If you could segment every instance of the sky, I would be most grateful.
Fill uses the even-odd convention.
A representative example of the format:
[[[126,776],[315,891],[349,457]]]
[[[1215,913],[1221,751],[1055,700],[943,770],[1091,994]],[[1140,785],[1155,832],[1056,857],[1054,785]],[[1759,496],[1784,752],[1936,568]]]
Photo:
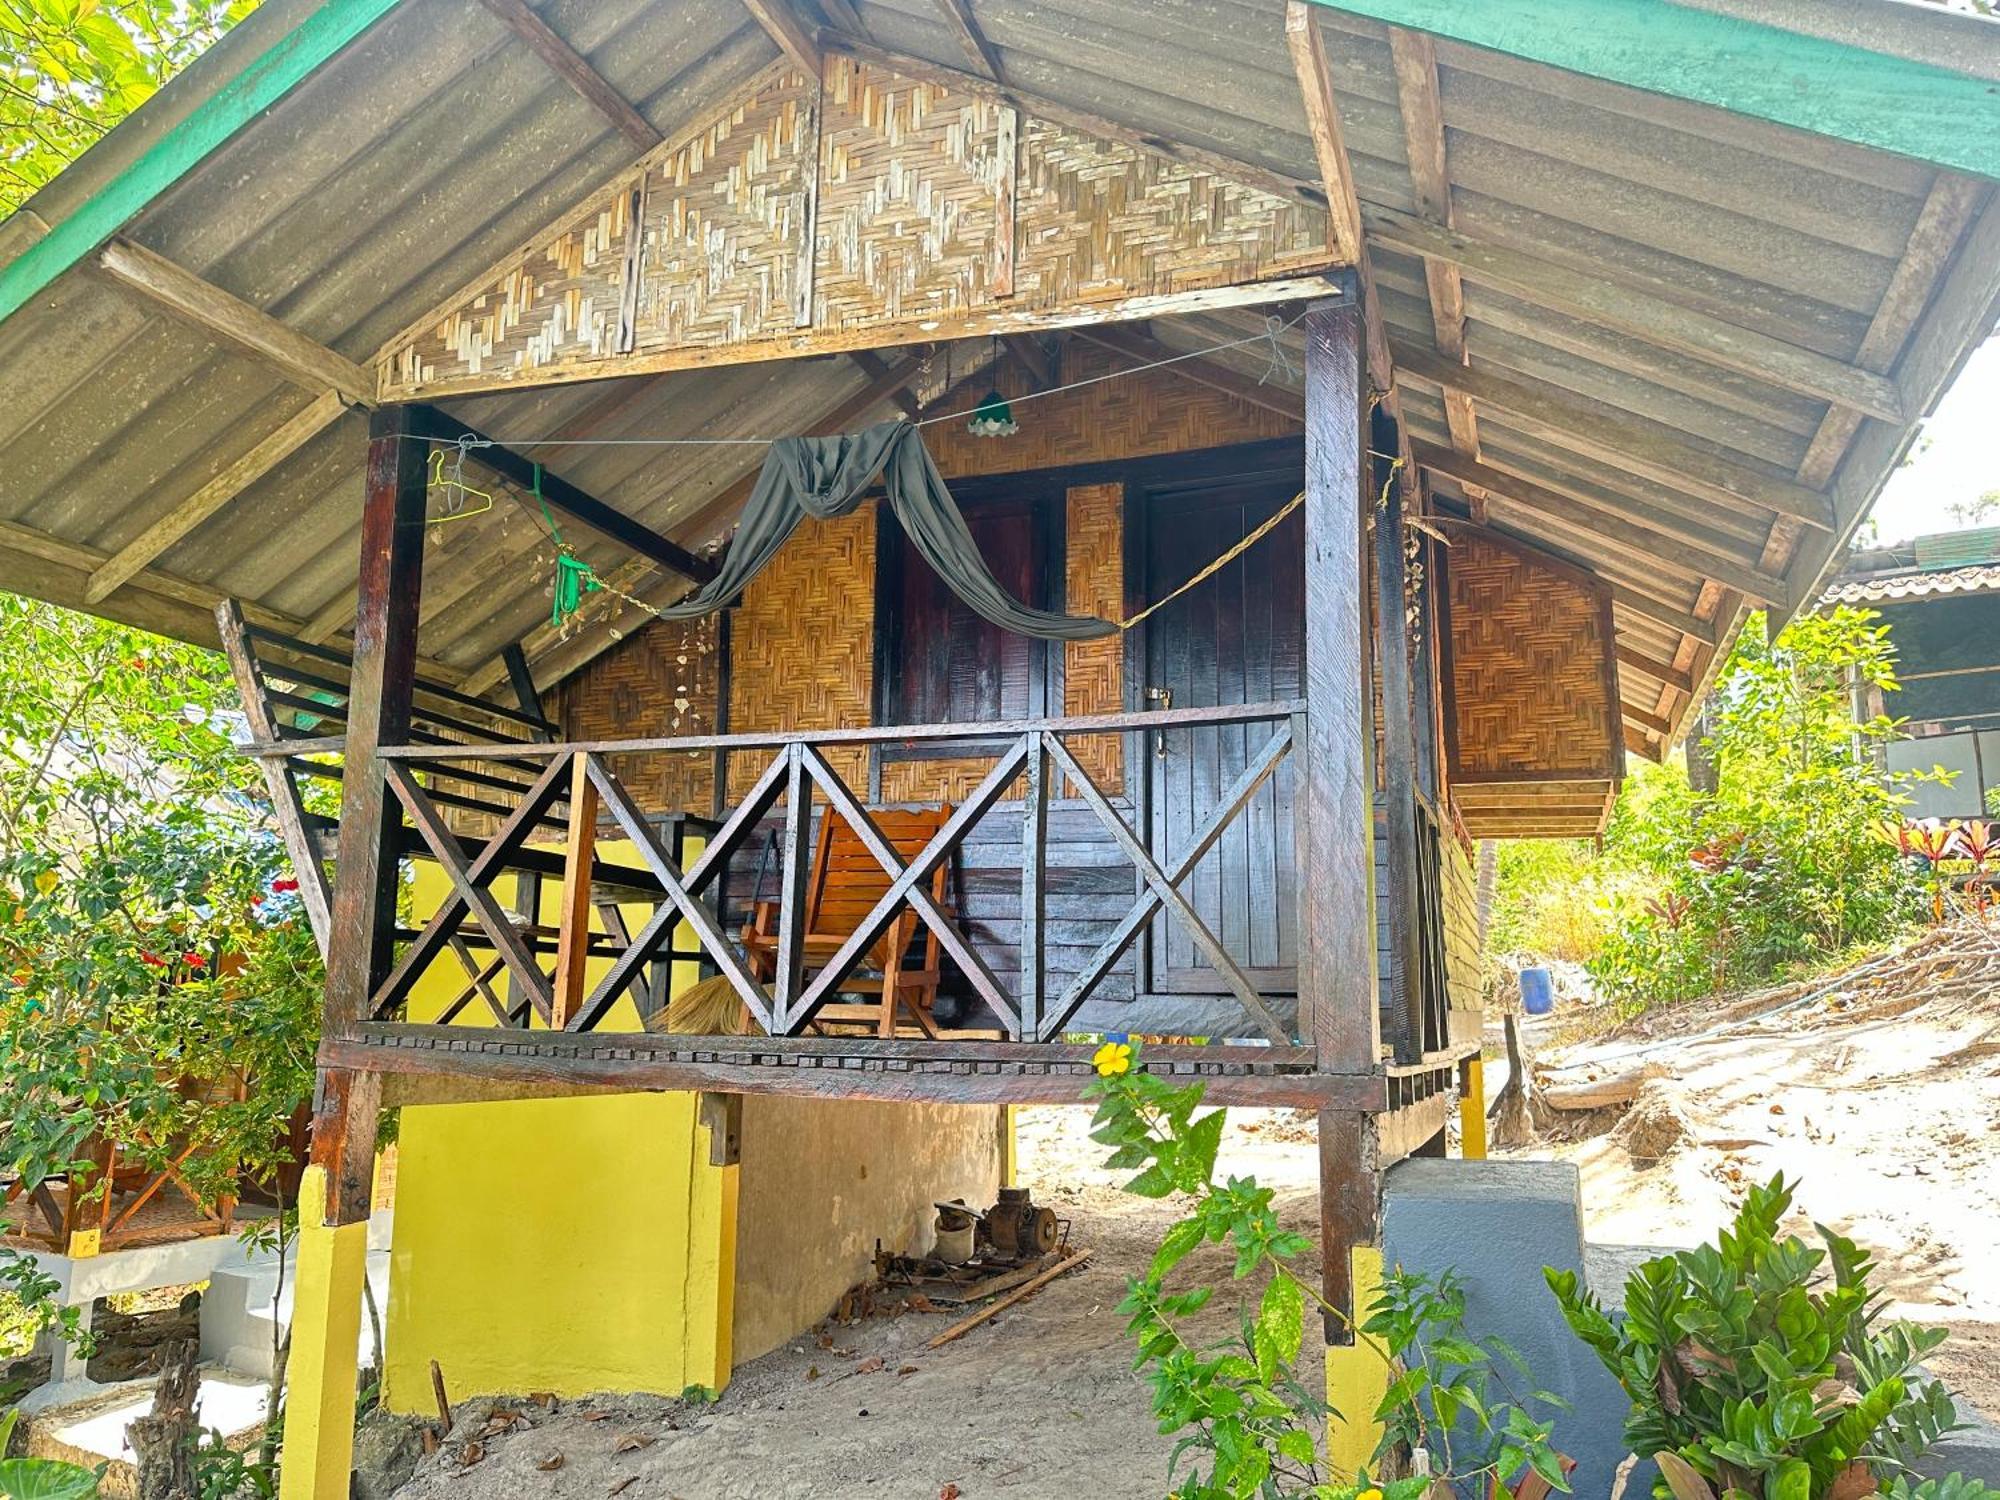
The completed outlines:
[[[2000,334],[1989,338],[1973,355],[1930,419],[1925,423],[1906,463],[1891,477],[1871,512],[1881,544],[1888,545],[1925,533],[1960,529],[1968,523],[1950,516],[1948,506],[1972,501],[1989,492],[2000,492]],[[2000,524],[1999,514],[1985,524]]]

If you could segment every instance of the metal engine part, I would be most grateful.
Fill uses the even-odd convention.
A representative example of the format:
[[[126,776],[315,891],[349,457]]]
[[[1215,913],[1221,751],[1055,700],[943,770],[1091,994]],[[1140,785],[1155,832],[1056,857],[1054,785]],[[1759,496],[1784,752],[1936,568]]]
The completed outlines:
[[[1024,1187],[1001,1187],[998,1201],[983,1217],[979,1226],[982,1239],[990,1246],[996,1258],[1017,1261],[1039,1257],[1054,1249],[1059,1235],[1059,1223],[1053,1210],[1033,1204],[1029,1190]]]

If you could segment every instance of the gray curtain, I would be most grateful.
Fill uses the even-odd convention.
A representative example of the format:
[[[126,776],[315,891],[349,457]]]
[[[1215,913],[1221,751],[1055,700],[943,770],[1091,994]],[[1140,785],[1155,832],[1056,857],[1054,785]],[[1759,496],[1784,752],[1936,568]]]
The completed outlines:
[[[1013,598],[991,574],[943,478],[913,425],[902,419],[837,437],[789,437],[773,442],[717,576],[688,597],[659,611],[667,619],[701,616],[729,604],[772,559],[804,516],[826,519],[850,513],[879,475],[896,518],[920,553],[966,605],[983,618],[1015,633],[1055,640],[1089,639],[1115,633],[1115,623],[1092,616],[1075,616],[1030,608]]]

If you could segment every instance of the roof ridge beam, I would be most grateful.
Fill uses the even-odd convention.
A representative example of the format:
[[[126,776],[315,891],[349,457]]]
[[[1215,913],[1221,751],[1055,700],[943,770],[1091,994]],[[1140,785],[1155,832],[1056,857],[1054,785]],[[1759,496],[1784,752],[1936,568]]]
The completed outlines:
[[[221,341],[274,365],[288,380],[309,390],[335,390],[348,404],[365,407],[375,403],[376,378],[368,370],[258,308],[138,243],[119,237],[106,246],[98,256],[98,266],[116,282],[152,302],[157,307]]]
[[[821,78],[822,51],[816,36],[817,26],[807,23],[790,0],[742,0],[745,9],[790,60],[811,78]]]
[[[624,136],[643,151],[661,143],[662,134],[579,53],[523,0],[481,0],[482,4],[555,72],[572,90],[603,114]]]

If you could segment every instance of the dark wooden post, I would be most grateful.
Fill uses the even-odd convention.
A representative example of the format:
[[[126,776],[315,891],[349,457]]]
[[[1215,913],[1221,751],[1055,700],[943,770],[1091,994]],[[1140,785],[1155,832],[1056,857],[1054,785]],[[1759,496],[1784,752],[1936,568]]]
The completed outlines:
[[[1372,471],[1381,484],[1371,499],[1375,531],[1376,657],[1381,689],[1383,790],[1387,839],[1384,864],[1390,971],[1387,977],[1396,1061],[1403,1064],[1418,1061],[1425,1050],[1419,981],[1418,885],[1415,794],[1416,754],[1411,712],[1412,694],[1406,598],[1406,557],[1403,544],[1403,499],[1391,462],[1377,459]],[[1371,425],[1376,453],[1395,452],[1396,425],[1379,411]]]
[[[377,747],[408,741],[416,658],[424,530],[426,445],[408,435],[400,408],[387,407],[371,413],[337,858],[332,926],[322,1027],[324,1039],[339,1039],[371,1014],[373,995],[390,970],[393,957],[401,822],[400,807],[387,792]],[[312,1154],[327,1171],[327,1223],[345,1224],[368,1217],[380,1077],[322,1067],[317,1087]]]
[[[1341,296],[1314,305],[1306,314],[1305,715],[1298,851],[1299,981],[1302,1022],[1321,1071],[1364,1075],[1380,1068],[1372,846],[1372,788],[1368,760],[1372,712],[1368,665],[1363,492],[1367,401],[1362,375],[1364,337],[1358,295],[1351,275]],[[1324,1297],[1345,1316],[1354,1313],[1353,1250],[1378,1238],[1379,1195],[1373,1114],[1347,1109],[1322,1111],[1319,1121]],[[1329,1343],[1351,1344],[1354,1332],[1344,1318],[1327,1318]]]

